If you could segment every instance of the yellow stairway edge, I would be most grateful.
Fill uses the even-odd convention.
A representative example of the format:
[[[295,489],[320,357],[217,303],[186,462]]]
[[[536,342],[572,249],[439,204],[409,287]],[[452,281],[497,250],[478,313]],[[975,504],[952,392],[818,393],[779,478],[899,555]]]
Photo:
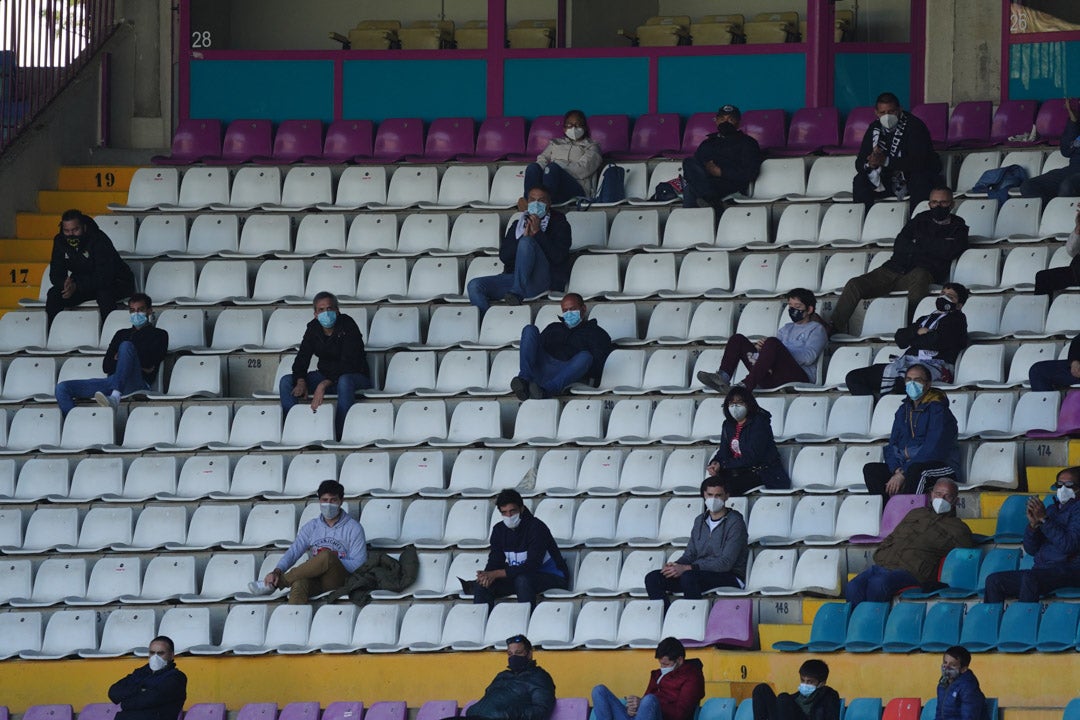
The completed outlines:
[[[73,208],[81,210],[84,214],[91,215],[102,214],[108,212],[108,203],[125,203],[127,198],[127,192],[97,191],[42,190],[38,192],[37,204],[40,211],[47,213],[60,213]]]
[[[53,238],[59,230],[61,212],[51,213],[16,213],[16,237],[21,238]]]
[[[127,191],[134,173],[139,168],[132,166],[66,166],[59,169],[57,188],[61,190],[74,191]]]
[[[8,238],[0,239],[0,262],[14,264],[42,262],[47,264],[51,258],[53,239],[49,238]]]

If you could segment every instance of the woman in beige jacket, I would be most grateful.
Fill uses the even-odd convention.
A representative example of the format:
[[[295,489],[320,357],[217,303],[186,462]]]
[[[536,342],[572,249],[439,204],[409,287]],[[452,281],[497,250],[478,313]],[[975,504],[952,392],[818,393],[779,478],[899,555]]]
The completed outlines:
[[[590,137],[585,114],[579,110],[569,110],[564,117],[564,136],[553,138],[543,152],[537,157],[537,161],[527,166],[524,177],[524,196],[532,187],[543,186],[549,191],[552,204],[558,205],[578,197],[592,197],[595,193],[595,175],[602,162],[601,149]]]

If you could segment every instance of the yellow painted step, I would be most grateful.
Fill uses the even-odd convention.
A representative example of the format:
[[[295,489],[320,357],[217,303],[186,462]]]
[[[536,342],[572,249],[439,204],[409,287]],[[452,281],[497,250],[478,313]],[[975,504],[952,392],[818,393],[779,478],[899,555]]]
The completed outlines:
[[[996,518],[964,518],[963,521],[973,533],[984,535],[994,535],[996,528]]]
[[[41,212],[51,212],[60,213],[73,208],[81,210],[86,215],[102,214],[108,212],[108,203],[125,203],[127,199],[127,191],[114,192],[108,191],[78,191],[44,190],[38,192],[38,207]]]
[[[1068,458],[1069,466],[1075,466],[1080,465],[1080,441],[1074,440],[1070,440],[1068,446]]]
[[[27,262],[47,262],[51,259],[52,238],[19,239],[15,238],[0,239],[0,262],[12,263]]]
[[[0,262],[0,287],[14,287],[33,288],[35,295],[43,274],[49,263],[30,262],[16,263]]]
[[[70,166],[60,168],[58,179],[58,189],[72,191],[127,191],[134,173],[139,168],[126,166]]]
[[[53,238],[59,230],[61,212],[51,213],[16,213],[16,237],[21,238]]]
[[[1032,708],[1010,707],[1001,709],[1001,716],[1002,720],[1061,720],[1062,716],[1062,710],[1055,708]]]
[[[802,623],[812,624],[814,617],[823,604],[834,602],[842,602],[842,599],[814,598],[804,598],[802,601]]]
[[[1000,510],[1006,499],[1017,493],[987,492],[982,492],[979,499],[980,505],[980,517],[985,518],[995,518],[1000,514]]]
[[[1050,487],[1054,482],[1058,473],[1062,469],[1057,467],[1042,467],[1028,466],[1026,470],[1027,475],[1028,489],[1032,492],[1036,492],[1045,493],[1050,491]],[[1070,443],[1070,456],[1072,453],[1072,443]],[[1070,457],[1070,463],[1074,464],[1071,459]]]
[[[767,624],[763,623],[758,625],[761,648],[763,652],[775,652],[772,648],[773,643],[783,641],[791,641],[806,643],[810,640],[811,624]]]
[[[19,307],[18,300],[33,296],[35,299],[38,295],[38,287],[31,288],[12,286],[0,286],[0,308],[7,310],[13,310]]]

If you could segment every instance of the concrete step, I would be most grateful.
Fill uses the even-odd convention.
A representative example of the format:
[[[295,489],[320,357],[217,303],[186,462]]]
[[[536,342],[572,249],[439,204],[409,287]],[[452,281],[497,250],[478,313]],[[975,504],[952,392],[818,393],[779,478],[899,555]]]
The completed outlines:
[[[63,211],[58,212],[38,213],[16,213],[16,237],[21,238],[51,238],[55,236],[59,229],[60,218]]]
[[[758,629],[762,652],[777,652],[772,649],[773,643],[781,641],[792,641],[804,643],[808,642],[810,638],[811,624],[775,624],[759,623]]]
[[[18,300],[32,296],[36,298],[38,294],[38,290],[36,287],[32,288],[13,286],[0,286],[0,309],[6,310],[14,310],[19,308]]]
[[[51,238],[36,238],[28,239],[14,238],[0,239],[0,262],[15,263],[38,262],[47,262],[51,259],[52,242]]]
[[[108,213],[108,203],[125,203],[127,199],[127,191],[78,191],[56,190],[44,190],[38,192],[38,207],[41,212],[48,212],[62,213],[68,209],[77,208],[87,215],[94,215]]]
[[[58,179],[58,189],[64,191],[128,191],[133,174],[139,168],[128,166],[95,165],[74,167],[68,166],[60,168]]]

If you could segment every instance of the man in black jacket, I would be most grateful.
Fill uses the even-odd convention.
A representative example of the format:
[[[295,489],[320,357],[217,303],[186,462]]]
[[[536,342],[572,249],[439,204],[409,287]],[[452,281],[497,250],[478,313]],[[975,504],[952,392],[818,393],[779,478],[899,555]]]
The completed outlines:
[[[54,238],[49,274],[51,285],[46,298],[47,316],[50,322],[64,308],[73,307],[90,300],[96,301],[103,321],[122,298],[130,296],[135,289],[133,273],[117,252],[108,236],[99,228],[94,220],[75,208],[64,212],[61,218],[60,231]]]
[[[826,685],[830,669],[825,662],[817,659],[809,659],[802,664],[799,669],[800,682],[796,693],[781,693],[777,695],[769,685],[764,683],[755,686],[752,693],[753,720],[840,720],[841,701],[837,691]]]
[[[555,704],[555,685],[550,675],[537,664],[533,658],[532,643],[523,635],[516,635],[507,639],[507,652],[508,668],[498,673],[486,689],[482,698],[468,708],[465,715],[472,720],[547,720],[552,714]]]
[[[902,110],[898,97],[888,91],[878,96],[875,106],[877,119],[868,126],[855,162],[856,175],[853,180],[853,200],[869,207],[876,200],[909,198],[912,207],[928,198],[931,188],[942,181],[940,159],[934,148],[928,127],[915,114]]]
[[[149,646],[149,662],[109,687],[108,696],[111,702],[120,706],[120,710],[116,715],[117,720],[175,720],[183,708],[186,697],[187,677],[174,664],[174,643],[168,636],[154,637]]]
[[[896,330],[895,345],[905,349],[904,353],[891,361],[853,370],[847,374],[845,381],[852,395],[904,394],[902,379],[909,366],[918,363],[930,370],[932,380],[949,383],[953,381],[954,365],[959,354],[968,344],[967,321],[962,309],[971,292],[961,283],[946,283],[937,299],[935,312],[921,317],[910,325]]]
[[[594,320],[586,319],[587,309],[580,294],[568,293],[561,301],[562,315],[559,320],[548,325],[542,332],[532,323],[522,329],[519,357],[520,365],[519,375],[511,380],[511,388],[518,400],[537,399],[558,395],[570,384],[580,380],[597,384],[601,378],[605,361],[612,348],[610,336]]]
[[[1068,348],[1066,360],[1049,360],[1033,363],[1029,369],[1029,379],[1032,391],[1050,391],[1060,388],[1067,388],[1072,385],[1080,384],[1080,333],[1072,338]]]
[[[508,228],[500,244],[499,256],[504,265],[503,274],[474,278],[467,284],[467,293],[471,303],[479,308],[481,313],[486,312],[492,301],[500,299],[510,305],[520,305],[523,299],[538,296],[550,290],[561,291],[569,278],[570,268],[571,228],[563,213],[551,211],[549,191],[541,185],[528,190],[526,212]]]
[[[474,604],[486,603],[491,607],[497,597],[515,594],[518,602],[535,604],[536,596],[546,590],[554,588],[569,589],[569,573],[568,568],[548,527],[525,507],[521,495],[514,489],[504,489],[494,500],[503,520],[493,527],[490,536],[490,547],[488,560],[484,570],[478,572],[473,586]]]
[[[917,215],[906,224],[895,240],[892,257],[883,265],[863,275],[853,278],[846,283],[830,318],[834,333],[847,333],[849,320],[859,302],[864,299],[883,296],[893,291],[902,290],[908,293],[908,319],[921,299],[928,295],[931,282],[945,283],[952,262],[962,254],[968,243],[968,228],[964,220],[951,213],[953,205],[953,193],[948,187],[937,187],[930,191],[930,209]]]
[[[757,177],[762,161],[762,154],[758,142],[740,130],[741,112],[736,106],[728,104],[720,107],[715,118],[717,132],[707,136],[697,149],[694,155],[683,161],[682,172],[685,183],[683,189],[683,207],[694,208],[699,207],[699,200],[714,207],[719,206],[726,196],[747,191],[749,183]]]
[[[328,391],[336,392],[338,397],[335,422],[337,435],[340,437],[347,413],[354,401],[357,390],[371,388],[370,374],[361,329],[349,315],[339,314],[338,300],[334,294],[324,291],[316,294],[313,302],[315,318],[308,323],[290,374],[283,375],[279,384],[279,393],[283,411],[287,415],[290,409],[311,393],[310,407],[313,413],[321,406]],[[309,372],[308,368],[313,355],[318,357],[317,369]]]
[[[63,381],[56,386],[55,394],[59,407],[65,417],[74,406],[77,398],[93,398],[100,405],[117,409],[121,395],[149,389],[156,378],[159,366],[166,356],[168,345],[168,333],[152,325],[153,311],[151,298],[143,293],[135,293],[130,297],[128,307],[132,326],[116,331],[102,360],[102,368],[107,377],[103,378]]]

